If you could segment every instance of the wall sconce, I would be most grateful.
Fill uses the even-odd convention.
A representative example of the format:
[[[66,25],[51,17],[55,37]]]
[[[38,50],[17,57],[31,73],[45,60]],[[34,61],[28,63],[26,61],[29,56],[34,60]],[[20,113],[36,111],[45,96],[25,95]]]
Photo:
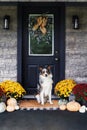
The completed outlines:
[[[73,29],[79,29],[79,19],[77,15],[73,15],[72,18]]]
[[[3,19],[4,27],[4,29],[9,29],[10,20],[10,16],[9,15],[5,15]]]

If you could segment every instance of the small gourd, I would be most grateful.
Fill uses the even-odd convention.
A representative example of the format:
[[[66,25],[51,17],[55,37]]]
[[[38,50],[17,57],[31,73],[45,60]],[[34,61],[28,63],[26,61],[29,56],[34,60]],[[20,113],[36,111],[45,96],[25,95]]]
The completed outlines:
[[[67,105],[63,104],[59,106],[59,109],[62,110],[66,110],[66,106]]]
[[[7,100],[7,110],[8,112],[12,112],[19,109],[19,106],[17,104],[17,100],[15,98],[11,98]]]
[[[15,110],[19,110],[19,106],[17,104],[15,107]]]
[[[7,101],[7,105],[17,105],[17,100],[14,98],[9,98]]]
[[[78,102],[74,101],[70,101],[72,102],[67,103],[67,110],[75,112],[75,111],[79,111],[79,110],[81,106]]]
[[[84,105],[80,107],[79,112],[81,113],[85,113],[86,111],[86,106]]]
[[[7,106],[7,108],[6,108],[8,112],[12,112],[16,109],[15,108],[14,106],[9,106],[11,105]]]

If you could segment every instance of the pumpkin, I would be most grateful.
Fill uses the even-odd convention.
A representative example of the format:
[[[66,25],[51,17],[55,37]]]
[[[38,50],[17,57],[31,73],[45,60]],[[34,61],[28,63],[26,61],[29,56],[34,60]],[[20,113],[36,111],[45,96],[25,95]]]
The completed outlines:
[[[6,110],[6,106],[4,102],[1,102],[0,105],[0,113],[4,112]]]
[[[70,101],[72,102],[67,103],[67,110],[75,112],[73,111],[79,111],[79,110],[81,106],[78,102],[74,101]]]
[[[66,106],[67,105],[63,104],[59,106],[59,109],[62,110],[66,110]]]
[[[12,112],[19,109],[19,106],[17,104],[17,100],[15,98],[11,98],[7,100],[7,110],[8,112]]]
[[[7,105],[14,106],[12,105],[16,106],[17,104],[17,100],[14,98],[9,98],[7,101]]]
[[[81,113],[85,113],[86,111],[86,105],[85,107],[84,105],[80,107],[79,112]]]
[[[15,108],[14,106],[7,106],[7,108],[6,108],[8,112],[12,112],[16,109]]]
[[[19,106],[17,104],[15,107],[15,110],[18,110],[19,108]]]

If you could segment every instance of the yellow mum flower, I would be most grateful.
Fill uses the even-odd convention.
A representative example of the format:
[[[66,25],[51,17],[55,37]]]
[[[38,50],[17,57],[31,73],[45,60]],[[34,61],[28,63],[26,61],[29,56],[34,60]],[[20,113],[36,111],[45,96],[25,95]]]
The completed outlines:
[[[20,83],[14,81],[8,80],[5,81],[0,83],[0,88],[3,90],[7,97],[11,97],[11,96],[17,99],[18,98],[22,96],[26,93],[25,89],[22,87]]]
[[[76,84],[76,82],[74,80],[70,79],[67,79],[63,80],[57,83],[54,89],[55,94],[60,97],[63,98],[69,97],[72,91],[72,90]]]

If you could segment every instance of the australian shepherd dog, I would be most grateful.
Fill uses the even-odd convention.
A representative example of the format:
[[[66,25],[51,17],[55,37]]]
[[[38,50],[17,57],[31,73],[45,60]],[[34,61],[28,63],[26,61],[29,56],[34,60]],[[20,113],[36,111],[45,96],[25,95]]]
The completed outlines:
[[[40,67],[39,70],[40,68],[39,79],[39,84],[37,85],[38,93],[36,96],[36,98],[39,104],[40,102],[43,106],[44,104],[44,103],[48,101],[50,104],[53,104],[51,99],[52,91],[52,86],[53,82],[52,77],[53,77],[51,71],[51,66],[49,66],[46,68]]]

